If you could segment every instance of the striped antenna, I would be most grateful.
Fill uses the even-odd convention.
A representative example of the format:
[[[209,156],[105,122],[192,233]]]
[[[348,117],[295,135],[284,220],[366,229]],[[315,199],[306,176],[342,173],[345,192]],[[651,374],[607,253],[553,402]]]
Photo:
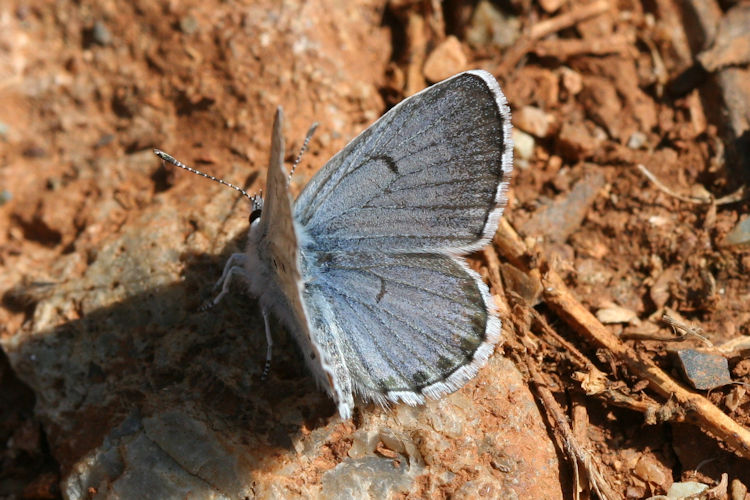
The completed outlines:
[[[291,182],[291,179],[298,165],[301,161],[303,155],[307,150],[310,142],[319,124],[316,122],[311,125],[308,131],[298,154],[293,164],[288,177],[288,182]]]
[[[261,204],[259,195],[249,195],[244,189],[223,180],[190,167],[181,162],[170,155],[158,149],[154,149],[154,153],[165,162],[169,163],[175,166],[224,185],[237,191],[250,200],[252,204],[253,210],[260,208]]]

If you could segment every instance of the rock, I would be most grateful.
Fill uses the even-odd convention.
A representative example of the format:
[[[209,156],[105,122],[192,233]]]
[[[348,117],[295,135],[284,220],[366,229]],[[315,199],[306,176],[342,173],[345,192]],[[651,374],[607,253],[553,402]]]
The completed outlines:
[[[539,4],[545,12],[549,13],[553,13],[560,9],[560,7],[566,3],[566,0],[539,0]]]
[[[686,482],[676,482],[671,485],[666,496],[671,499],[683,499],[693,497],[698,497],[703,492],[710,488],[705,484],[693,481]]]
[[[680,280],[682,272],[682,267],[678,265],[669,268],[660,273],[653,283],[648,294],[658,310],[664,307],[672,296],[671,287]]]
[[[708,390],[733,383],[729,371],[727,359],[721,355],[699,351],[694,349],[681,349],[676,351],[682,373],[687,381],[695,388],[699,390]]]
[[[601,142],[599,138],[594,137],[582,123],[576,123],[564,122],[560,130],[557,135],[557,149],[564,158],[573,163],[580,161],[589,157],[595,152]]]
[[[450,35],[433,50],[427,58],[423,70],[423,74],[426,79],[431,82],[438,82],[465,70],[467,65],[467,60],[460,43],[456,37]]]
[[[547,136],[550,131],[551,126],[555,120],[553,115],[546,113],[542,110],[536,107],[530,106],[524,106],[513,113],[513,121],[516,126],[525,131],[539,138],[543,138]]]
[[[739,222],[726,236],[722,242],[722,246],[750,245],[750,215]]]
[[[512,46],[515,41],[519,38],[521,26],[520,20],[516,17],[506,15],[488,0],[481,0],[476,7],[466,31],[466,40],[470,43],[477,45],[494,45],[499,48],[506,48]]]
[[[627,142],[627,147],[634,149],[640,149],[646,144],[647,138],[646,134],[640,131],[636,131],[631,134]]]
[[[730,484],[730,498],[733,500],[745,500],[748,490],[748,489],[738,478],[733,478]]]
[[[105,24],[101,21],[96,21],[93,26],[92,31],[92,37],[94,42],[99,45],[104,46],[110,45],[112,42],[112,37],[111,33]]]
[[[657,461],[653,455],[645,454],[638,459],[633,471],[635,475],[655,486],[655,489],[666,490],[672,484],[671,471],[662,464]]]
[[[580,73],[566,67],[562,67],[560,71],[560,78],[562,87],[567,91],[570,96],[574,96],[581,92],[583,88],[583,80]]]
[[[596,316],[599,321],[605,324],[627,323],[634,324],[640,323],[636,312],[632,310],[613,304],[609,305],[609,306],[598,309],[596,313]]]
[[[533,136],[522,131],[515,127],[512,130],[512,135],[514,146],[514,158],[516,165],[521,168],[525,167],[533,156],[535,144],[536,142]]]
[[[507,288],[520,296],[529,306],[534,307],[540,302],[539,298],[542,294],[543,288],[538,272],[524,273],[512,265],[507,263],[500,263],[500,270],[503,278],[503,282]]]
[[[718,27],[718,31],[710,48],[698,54],[697,59],[707,71],[712,72],[730,65],[742,65],[750,62],[750,33],[748,29],[750,22],[750,6],[741,4],[731,8],[722,18]]]
[[[603,77],[593,76],[589,76],[585,79],[583,89],[578,97],[585,109],[587,114],[594,122],[603,127],[605,127],[609,135],[614,138],[619,138],[623,129],[623,122],[622,105],[618,96],[616,86],[610,80]]]
[[[606,181],[604,175],[598,171],[593,171],[575,184],[569,193],[564,194],[548,205],[535,212],[531,219],[524,225],[523,230],[525,234],[538,236],[549,242],[564,242],[572,232],[579,228],[586,213]]]
[[[423,468],[411,466],[408,461],[376,456],[369,456],[356,459],[346,458],[334,468],[326,472],[322,478],[322,498],[345,500],[355,498],[391,498],[400,494],[408,494],[412,489],[414,478],[421,472]]]
[[[198,20],[192,15],[187,15],[180,18],[179,23],[180,30],[187,35],[192,35],[197,31],[199,27]]]

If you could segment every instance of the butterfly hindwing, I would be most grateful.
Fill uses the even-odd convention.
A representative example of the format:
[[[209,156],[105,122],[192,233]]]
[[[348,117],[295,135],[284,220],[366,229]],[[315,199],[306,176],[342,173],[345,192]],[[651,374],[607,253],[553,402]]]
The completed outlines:
[[[494,317],[494,305],[485,284],[460,259],[435,253],[399,254],[324,252],[309,256],[318,261],[313,264],[305,286],[304,298],[311,316],[323,318],[314,329],[324,337],[336,338],[342,352],[356,392],[363,398],[383,403],[387,400],[415,404],[423,402],[423,396],[437,397],[457,389],[473,376],[487,358],[498,338],[500,322]]]

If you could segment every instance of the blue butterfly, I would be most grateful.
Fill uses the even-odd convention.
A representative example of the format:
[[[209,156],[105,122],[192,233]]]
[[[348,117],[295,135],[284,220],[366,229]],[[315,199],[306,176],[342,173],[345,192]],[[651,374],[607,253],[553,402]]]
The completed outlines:
[[[265,200],[254,197],[246,251],[230,256],[218,285],[223,289],[214,302],[220,300],[235,279],[244,282],[249,292],[258,298],[264,316],[269,358],[272,340],[267,318],[272,312],[293,335],[317,381],[335,401],[341,418],[348,419],[354,407],[354,396],[383,405],[393,401],[416,405],[457,390],[475,375],[493,351],[500,336],[500,322],[487,286],[460,256],[483,247],[494,235],[506,200],[505,194],[512,169],[511,119],[507,101],[494,77],[485,71],[469,71],[454,76],[402,101],[347,145],[316,174],[294,202],[289,193],[288,176],[283,165],[282,109],[276,110]],[[179,164],[173,158],[159,151],[161,158]]]

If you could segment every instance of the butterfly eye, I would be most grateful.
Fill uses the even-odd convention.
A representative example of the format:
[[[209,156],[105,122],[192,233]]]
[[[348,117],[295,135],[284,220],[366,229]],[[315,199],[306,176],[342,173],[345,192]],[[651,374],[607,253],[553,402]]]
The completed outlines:
[[[261,217],[261,209],[255,209],[250,212],[249,220],[250,224],[251,224],[257,219]]]

